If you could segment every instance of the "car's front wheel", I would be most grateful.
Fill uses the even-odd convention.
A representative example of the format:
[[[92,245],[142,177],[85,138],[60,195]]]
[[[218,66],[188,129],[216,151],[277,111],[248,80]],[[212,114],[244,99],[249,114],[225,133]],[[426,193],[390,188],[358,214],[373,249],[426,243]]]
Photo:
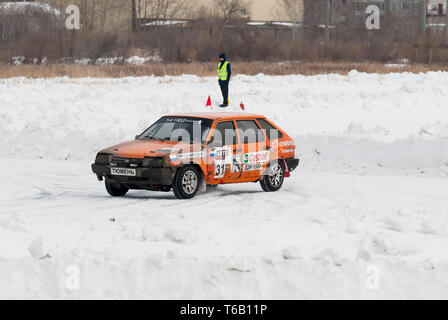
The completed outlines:
[[[175,195],[178,199],[190,199],[194,197],[198,192],[200,187],[201,181],[201,176],[197,168],[191,165],[187,165],[179,169],[178,170],[174,179],[173,184],[173,191]]]
[[[282,186],[284,181],[284,170],[283,166],[279,163],[278,162],[274,162],[269,165],[269,166],[266,171],[266,173],[263,177],[263,178],[260,182],[262,189],[266,192],[275,192],[281,189]]]
[[[129,190],[129,188],[120,184],[110,182],[106,181],[105,184],[106,189],[109,194],[110,195],[114,197],[121,197],[125,195],[126,195]]]

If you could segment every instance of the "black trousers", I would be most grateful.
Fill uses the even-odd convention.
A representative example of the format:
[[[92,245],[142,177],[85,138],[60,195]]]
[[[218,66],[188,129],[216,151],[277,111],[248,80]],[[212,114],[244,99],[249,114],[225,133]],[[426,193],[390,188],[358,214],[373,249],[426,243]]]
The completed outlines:
[[[228,104],[229,88],[229,86],[227,85],[220,85],[221,90],[223,97],[223,102],[224,104]]]

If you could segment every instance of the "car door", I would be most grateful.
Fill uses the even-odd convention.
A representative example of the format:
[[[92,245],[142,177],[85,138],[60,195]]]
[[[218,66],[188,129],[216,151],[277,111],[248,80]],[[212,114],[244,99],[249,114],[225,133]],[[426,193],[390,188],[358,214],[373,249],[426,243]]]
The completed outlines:
[[[207,150],[209,155],[207,181],[210,184],[218,184],[231,182],[235,179],[238,179],[241,174],[241,169],[235,166],[235,155],[239,153],[241,159],[241,150],[236,132],[235,122],[231,120],[228,121],[221,121],[217,123],[211,135],[212,139],[207,146]]]
[[[242,146],[242,172],[241,179],[249,181],[258,179],[260,175],[268,165],[270,158],[270,153],[267,149],[266,139],[265,135],[254,119],[236,120],[239,138]]]

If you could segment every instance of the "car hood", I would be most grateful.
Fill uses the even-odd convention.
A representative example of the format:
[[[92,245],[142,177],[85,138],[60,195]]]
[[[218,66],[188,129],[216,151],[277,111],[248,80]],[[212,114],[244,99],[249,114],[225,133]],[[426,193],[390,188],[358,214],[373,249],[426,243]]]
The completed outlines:
[[[116,156],[127,158],[160,157],[169,154],[178,153],[180,149],[184,152],[190,152],[188,151],[194,147],[190,144],[168,141],[146,140],[135,140],[133,141],[125,142],[102,150],[100,153],[112,154]]]

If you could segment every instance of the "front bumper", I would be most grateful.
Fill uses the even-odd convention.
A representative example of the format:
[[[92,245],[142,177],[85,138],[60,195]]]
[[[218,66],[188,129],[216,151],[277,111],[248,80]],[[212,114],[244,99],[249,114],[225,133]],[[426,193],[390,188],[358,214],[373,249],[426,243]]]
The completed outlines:
[[[127,186],[131,188],[145,188],[149,186],[171,186],[173,180],[176,172],[176,168],[140,168],[142,167],[135,168],[136,172],[136,176],[131,177],[125,176],[121,176],[111,175],[111,166],[107,165],[92,164],[92,170],[97,176],[99,180],[103,180],[104,177],[107,181],[119,183]]]

